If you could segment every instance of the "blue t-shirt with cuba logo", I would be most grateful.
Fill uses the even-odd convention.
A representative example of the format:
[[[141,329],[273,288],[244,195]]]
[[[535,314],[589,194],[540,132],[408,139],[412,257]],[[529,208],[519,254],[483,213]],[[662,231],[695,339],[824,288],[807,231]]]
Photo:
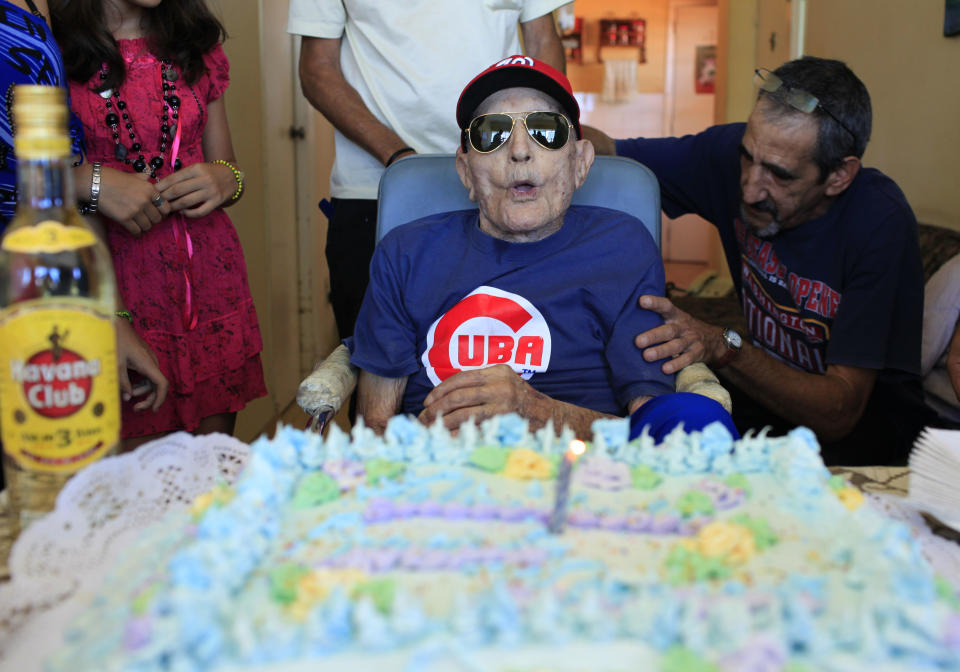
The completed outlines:
[[[392,230],[378,245],[371,263],[370,281],[349,346],[352,364],[383,377],[409,377],[400,411],[417,415],[432,387],[460,371],[507,363],[535,388],[552,398],[605,413],[624,415],[630,401],[640,396],[665,394],[674,391],[674,378],[661,372],[661,362],[646,363],[633,343],[635,335],[663,323],[658,314],[638,308],[637,299],[642,294],[664,295],[664,271],[659,251],[643,223],[627,214],[603,208],[571,206],[559,231],[538,242],[512,243],[494,238],[479,230],[477,209],[431,216]]]

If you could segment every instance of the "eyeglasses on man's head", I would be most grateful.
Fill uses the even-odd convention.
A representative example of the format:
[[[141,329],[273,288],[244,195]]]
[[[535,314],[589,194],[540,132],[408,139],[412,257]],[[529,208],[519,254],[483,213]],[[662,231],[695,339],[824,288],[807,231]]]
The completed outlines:
[[[818,108],[835,121],[853,138],[855,147],[858,141],[857,135],[822,103],[818,97],[802,89],[790,86],[774,73],[768,69],[756,69],[753,81],[755,86],[768,93],[779,93],[779,98],[799,111],[809,114]]]

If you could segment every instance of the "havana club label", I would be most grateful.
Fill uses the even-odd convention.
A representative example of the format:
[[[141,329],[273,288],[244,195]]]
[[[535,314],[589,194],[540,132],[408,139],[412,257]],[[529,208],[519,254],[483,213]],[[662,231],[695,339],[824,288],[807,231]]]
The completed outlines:
[[[3,250],[14,253],[54,253],[75,250],[95,245],[97,241],[94,233],[88,229],[76,226],[67,226],[62,223],[51,220],[47,220],[32,226],[28,226],[10,231],[4,236],[0,245]]]
[[[33,308],[7,314],[0,322],[0,425],[4,451],[24,469],[60,473],[75,472],[100,458],[117,443],[119,434],[119,400],[114,329],[111,320],[86,311]]]

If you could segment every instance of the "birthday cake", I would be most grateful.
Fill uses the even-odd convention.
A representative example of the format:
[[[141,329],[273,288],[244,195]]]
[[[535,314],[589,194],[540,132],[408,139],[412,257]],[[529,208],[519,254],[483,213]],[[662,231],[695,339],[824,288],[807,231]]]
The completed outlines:
[[[752,671],[957,669],[960,665],[960,603],[955,587],[934,575],[906,528],[865,506],[861,493],[824,469],[813,434],[800,428],[785,437],[749,436],[735,442],[718,423],[692,435],[676,429],[659,447],[646,435],[628,442],[626,420],[599,420],[582,457],[570,435],[556,436],[551,426],[532,434],[518,416],[501,416],[480,425],[464,424],[457,435],[398,416],[381,439],[359,424],[348,437],[334,426],[326,439],[287,428],[252,445],[252,457],[236,484],[223,484],[151,529],[121,557],[102,590],[68,628],[63,646],[47,662],[47,670],[491,670],[637,670]]]

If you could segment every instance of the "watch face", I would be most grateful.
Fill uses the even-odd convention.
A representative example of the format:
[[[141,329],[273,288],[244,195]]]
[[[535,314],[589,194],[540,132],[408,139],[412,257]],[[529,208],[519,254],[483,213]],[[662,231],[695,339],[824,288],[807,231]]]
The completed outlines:
[[[742,348],[742,340],[740,335],[735,331],[731,329],[727,329],[725,333],[725,339],[727,343],[728,347],[738,350]]]

